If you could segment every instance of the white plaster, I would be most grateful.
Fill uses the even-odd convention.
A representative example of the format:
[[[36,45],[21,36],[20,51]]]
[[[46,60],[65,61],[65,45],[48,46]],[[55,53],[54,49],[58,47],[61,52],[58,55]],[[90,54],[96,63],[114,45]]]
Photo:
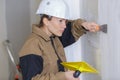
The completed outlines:
[[[108,33],[106,34],[101,33],[100,37],[101,57],[102,55],[101,60],[102,60],[101,63],[101,68],[102,80],[120,80],[120,75],[119,77],[120,71],[120,48],[119,50],[120,44],[120,35],[119,37],[120,31],[120,26],[119,28],[120,20],[120,9],[119,11],[120,5],[120,1],[118,0],[99,0],[99,23],[107,23],[108,25]]]
[[[6,52],[5,49],[3,45],[3,41],[6,40],[7,36],[6,25],[6,15],[5,17],[6,12],[5,7],[6,9],[5,5],[6,6],[5,2],[7,2],[5,0],[1,0],[0,3],[0,80],[8,80],[9,73],[8,72],[8,60],[6,54],[5,56]]]
[[[77,61],[81,61],[82,59],[82,54],[81,49],[82,51],[81,46],[81,42],[80,38],[77,42],[65,48],[65,51],[67,59],[68,62],[75,61],[73,62]],[[80,0],[65,0],[67,3],[70,9],[69,8],[70,13],[69,11],[70,19],[74,20],[72,19],[76,19],[80,18]],[[82,74],[80,77],[80,80],[82,80]]]
[[[30,1],[28,0],[20,1],[22,0],[11,0],[13,1],[7,0],[6,3],[6,18],[7,30],[8,38],[11,42],[13,46],[13,50],[16,55],[17,58],[18,56],[18,52],[19,52],[21,48],[24,43],[24,42],[27,38],[30,32],[31,32],[30,17]]]
[[[78,61],[82,61],[82,52],[80,51],[82,51],[81,47],[80,38],[78,41],[71,45],[65,48],[65,51],[67,59],[68,62],[72,62],[73,60],[73,62]]]
[[[100,37],[99,35],[100,35],[99,31],[98,33],[95,33],[87,32],[87,34],[85,34],[81,40],[82,54],[83,54],[82,57],[84,61],[85,61],[95,68],[96,68],[99,72],[101,68],[100,65],[101,61],[100,54],[100,46],[99,48],[100,39],[99,41]],[[80,8],[81,10],[80,15],[81,13],[80,17],[88,21],[93,22],[97,22],[98,20],[98,0],[81,0],[80,3],[81,1],[80,5],[81,3],[81,8]],[[83,74],[83,80],[88,80],[86,79],[93,80],[101,80],[100,74]]]
[[[69,7],[69,13],[68,14],[70,15],[70,19],[76,19],[80,17],[80,0],[65,0],[67,4]]]
[[[30,15],[31,20],[30,18],[31,22],[31,26],[33,24],[38,24],[40,19],[40,16],[35,14],[37,13],[36,12],[40,3],[41,0],[30,0],[30,13],[31,17]]]

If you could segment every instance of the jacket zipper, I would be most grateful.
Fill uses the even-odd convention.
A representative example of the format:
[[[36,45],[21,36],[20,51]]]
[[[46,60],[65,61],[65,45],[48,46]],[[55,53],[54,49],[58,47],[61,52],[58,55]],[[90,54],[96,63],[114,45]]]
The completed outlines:
[[[50,37],[51,43],[52,45],[56,55],[57,55],[58,59],[62,60],[59,58],[61,57],[59,57],[55,47],[53,39],[55,37],[53,36]]]

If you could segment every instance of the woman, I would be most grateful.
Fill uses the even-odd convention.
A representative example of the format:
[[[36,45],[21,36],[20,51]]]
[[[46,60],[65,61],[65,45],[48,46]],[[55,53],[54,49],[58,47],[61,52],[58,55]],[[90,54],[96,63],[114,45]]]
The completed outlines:
[[[66,21],[68,18],[67,14],[68,12],[67,6],[63,0],[43,0],[40,4],[40,5],[37,11],[37,14],[40,14],[41,18],[40,23],[39,25],[33,25],[31,34],[28,38],[20,52],[20,64],[23,76],[23,80],[79,80],[79,78],[74,78],[73,75],[74,71],[69,71],[65,70],[63,66],[59,63],[66,61],[66,60],[63,47],[58,37],[62,36],[62,34],[64,31],[66,27],[66,22],[71,22],[72,28],[72,33],[76,40],[83,34],[85,33],[85,31],[82,26],[84,26],[84,27],[92,32],[95,32],[95,26],[98,24],[93,23],[89,23],[79,19],[78,20],[70,21]]]

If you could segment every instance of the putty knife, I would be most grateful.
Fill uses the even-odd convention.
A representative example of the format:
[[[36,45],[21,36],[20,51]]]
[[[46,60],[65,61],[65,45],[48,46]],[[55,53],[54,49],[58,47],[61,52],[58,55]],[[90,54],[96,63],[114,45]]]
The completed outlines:
[[[99,26],[99,31],[101,31],[105,33],[107,33],[107,24],[104,24]]]
[[[96,26],[96,31],[103,31],[101,32],[107,33],[107,24],[103,24],[103,25]],[[89,30],[85,28],[82,26],[83,29],[87,31],[89,31]]]

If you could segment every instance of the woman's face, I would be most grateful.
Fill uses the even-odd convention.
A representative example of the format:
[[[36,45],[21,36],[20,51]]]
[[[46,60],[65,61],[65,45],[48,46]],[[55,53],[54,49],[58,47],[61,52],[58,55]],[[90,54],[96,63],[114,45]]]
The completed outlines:
[[[52,18],[52,19],[48,21],[47,27],[49,32],[57,36],[62,36],[62,34],[64,31],[66,27],[66,20],[61,18],[53,17]]]

